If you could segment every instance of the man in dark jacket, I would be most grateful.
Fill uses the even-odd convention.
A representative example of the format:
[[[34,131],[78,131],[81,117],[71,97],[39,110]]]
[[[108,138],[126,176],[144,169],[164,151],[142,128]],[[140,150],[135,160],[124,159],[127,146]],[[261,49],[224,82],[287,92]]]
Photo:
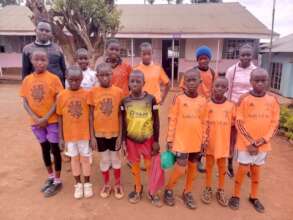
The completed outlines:
[[[46,22],[39,22],[36,28],[36,40],[33,42],[27,45],[23,48],[22,65],[22,78],[24,78],[30,74],[34,71],[30,58],[33,51],[40,48],[45,50],[48,54],[49,63],[48,66],[48,71],[58,76],[63,84],[64,86],[65,80],[65,74],[66,68],[64,56],[59,46],[51,41],[52,37],[52,29],[50,24]]]

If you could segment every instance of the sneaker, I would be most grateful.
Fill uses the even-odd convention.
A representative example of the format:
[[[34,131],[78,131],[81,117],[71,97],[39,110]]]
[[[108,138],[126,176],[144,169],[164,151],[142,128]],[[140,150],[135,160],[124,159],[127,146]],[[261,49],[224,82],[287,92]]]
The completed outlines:
[[[136,204],[137,203],[142,199],[143,187],[142,187],[140,192],[136,192],[135,190],[132,192],[128,194],[128,201],[133,204]]]
[[[83,196],[83,184],[81,183],[76,183],[78,184],[74,185],[74,198],[77,199],[81,199]]]
[[[228,205],[232,210],[237,210],[239,209],[240,199],[240,198],[232,196],[229,200]]]
[[[91,183],[84,183],[83,188],[84,192],[84,196],[85,198],[89,198],[93,196],[93,192],[92,185]]]
[[[49,186],[44,192],[44,196],[46,197],[50,197],[55,195],[56,194],[62,189],[63,184],[61,182],[59,183],[54,183]]]
[[[196,209],[197,207],[194,199],[191,192],[186,192],[188,193],[183,192],[182,197],[183,201],[187,208],[192,209]]]
[[[149,193],[147,193],[147,197],[149,200],[154,206],[159,208],[163,206],[163,203],[162,203],[160,198],[159,195],[152,195]]]
[[[110,196],[112,191],[112,187],[109,185],[104,185],[100,192],[100,196],[105,199],[106,198],[108,198]]]
[[[173,194],[173,190],[168,190],[167,188],[164,192],[164,203],[169,206],[174,206],[175,204],[175,199]]]
[[[265,209],[261,202],[257,199],[249,198],[249,202],[252,204],[256,211],[260,213],[264,213]]]
[[[45,192],[47,189],[48,188],[53,184],[54,180],[53,178],[48,178],[45,182],[41,189],[41,192]]]
[[[228,206],[228,201],[226,197],[225,196],[224,190],[220,189],[218,189],[216,193],[216,198],[218,202],[221,206],[226,207]]]
[[[206,171],[204,165],[200,160],[197,165],[197,168],[200,173],[205,173]]]
[[[203,192],[201,198],[202,202],[205,204],[210,204],[212,202],[213,192],[211,187],[206,187]]]
[[[116,199],[122,199],[124,196],[124,191],[122,186],[120,185],[116,185],[114,188],[114,195]]]

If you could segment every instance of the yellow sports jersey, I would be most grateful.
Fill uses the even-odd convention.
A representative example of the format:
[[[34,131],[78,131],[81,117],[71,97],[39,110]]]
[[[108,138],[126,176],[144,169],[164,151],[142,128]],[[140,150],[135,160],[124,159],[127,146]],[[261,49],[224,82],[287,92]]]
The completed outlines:
[[[154,135],[154,128],[153,111],[158,109],[158,106],[156,104],[155,98],[147,93],[141,98],[136,98],[132,96],[129,96],[124,99],[121,106],[121,110],[123,114],[124,118],[123,119],[126,125],[125,128],[127,137],[135,141],[139,142],[143,142],[150,138]]]

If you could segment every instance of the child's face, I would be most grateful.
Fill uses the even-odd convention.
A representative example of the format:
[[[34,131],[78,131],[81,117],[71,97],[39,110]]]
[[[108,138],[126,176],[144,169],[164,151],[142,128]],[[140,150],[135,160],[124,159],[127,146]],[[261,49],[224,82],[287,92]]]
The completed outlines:
[[[77,62],[79,66],[83,71],[87,69],[89,64],[89,58],[87,54],[79,54],[77,58]]]
[[[199,85],[201,83],[201,79],[200,78],[199,73],[187,73],[189,74],[185,74],[184,79],[184,83],[186,90],[186,92],[192,94],[192,93],[196,93]]]
[[[152,49],[150,48],[144,48],[141,50],[141,54],[142,62],[143,64],[148,65],[151,63],[152,59]]]
[[[198,63],[199,68],[203,69],[207,69],[209,68],[209,64],[210,60],[208,56],[204,55],[200,55],[202,56],[199,56],[197,61]]]
[[[44,43],[48,42],[51,38],[52,37],[52,33],[50,24],[49,24],[45,22],[41,22],[37,25],[36,32],[36,36],[37,40]]]
[[[239,58],[242,66],[244,67],[249,66],[252,59],[252,50],[249,48],[242,48],[240,51]]]
[[[83,76],[81,72],[78,74],[74,73],[70,73],[70,71],[67,76],[67,80],[69,85],[69,88],[72,90],[78,90],[80,87],[83,77]]]
[[[261,72],[257,72],[257,70],[256,70],[251,77],[251,80],[250,80],[253,90],[256,94],[261,94],[265,92],[267,88],[268,84],[268,75]]]
[[[213,91],[212,89],[213,95],[213,97],[218,98],[223,98],[225,93],[228,91],[228,83],[227,79],[217,78],[214,83],[213,86]]]
[[[97,73],[97,77],[101,86],[106,88],[111,86],[112,74],[112,70],[110,68],[106,68],[101,70]]]
[[[117,59],[120,55],[120,45],[117,43],[113,43],[115,42],[111,43],[110,43],[107,48],[107,54],[110,59]]]
[[[129,83],[130,91],[133,93],[137,94],[142,92],[142,89],[144,85],[144,79],[142,75],[140,74],[131,74],[129,78]]]
[[[36,73],[41,73],[45,71],[46,71],[48,64],[48,58],[46,53],[44,52],[37,52],[33,53],[31,60],[33,66]]]

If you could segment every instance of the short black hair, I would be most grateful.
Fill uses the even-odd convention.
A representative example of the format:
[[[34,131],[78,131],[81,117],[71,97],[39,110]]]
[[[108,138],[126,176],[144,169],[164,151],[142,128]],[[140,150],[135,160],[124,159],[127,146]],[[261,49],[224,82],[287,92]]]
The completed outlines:
[[[144,49],[148,49],[152,50],[152,44],[148,42],[144,42],[140,44],[140,50],[142,51]]]
[[[187,70],[184,74],[184,76],[191,73],[196,73],[199,77],[200,75],[200,71],[198,67],[194,67],[194,68]]]
[[[79,55],[87,55],[88,57],[88,50],[84,48],[81,48],[77,49],[75,54],[77,58]]]
[[[98,65],[97,64],[96,71],[98,73],[99,73],[103,70],[108,69],[112,70],[112,67],[110,63],[102,62],[104,63],[102,63]]]
[[[248,49],[252,51],[253,51],[253,46],[250,44],[246,43],[246,44],[241,45],[239,49],[239,52],[244,49]]]
[[[143,79],[144,82],[145,80],[144,73],[142,71],[138,70],[133,70],[130,75],[130,76],[133,75],[138,74],[136,75],[141,75]]]
[[[71,74],[77,74],[78,73],[82,75],[82,71],[80,67],[77,65],[72,65],[68,67],[66,71],[66,75],[67,77]]]
[[[114,38],[111,38],[107,40],[106,43],[106,47],[107,49],[110,45],[110,44],[114,43],[119,45],[120,47],[120,41],[118,39]]]
[[[33,54],[40,53],[44,53],[48,59],[48,54],[47,50],[46,50],[43,48],[37,48],[33,50],[30,56],[30,59],[33,59],[31,58],[35,55]]]

